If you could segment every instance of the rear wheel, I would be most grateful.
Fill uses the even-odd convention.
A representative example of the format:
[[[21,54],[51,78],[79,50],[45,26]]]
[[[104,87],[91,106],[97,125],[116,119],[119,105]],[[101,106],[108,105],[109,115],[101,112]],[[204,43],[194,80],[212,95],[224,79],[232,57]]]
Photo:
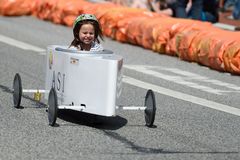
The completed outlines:
[[[13,100],[14,106],[15,108],[19,108],[21,103],[22,93],[22,87],[21,78],[19,74],[17,73],[16,73],[14,78],[13,85]]]
[[[50,91],[48,99],[48,118],[49,124],[50,126],[54,126],[56,122],[58,111],[57,96],[56,92],[54,88],[53,87]]]
[[[155,96],[153,91],[152,90],[148,90],[146,94],[145,101],[145,108],[146,106],[145,113],[145,118],[146,126],[149,127],[153,127],[154,119],[155,121],[156,107]]]

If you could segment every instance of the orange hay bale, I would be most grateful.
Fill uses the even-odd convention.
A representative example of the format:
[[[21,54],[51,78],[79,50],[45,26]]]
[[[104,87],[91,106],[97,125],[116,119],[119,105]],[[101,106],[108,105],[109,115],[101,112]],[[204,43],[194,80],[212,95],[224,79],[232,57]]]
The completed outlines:
[[[154,42],[153,35],[153,31],[154,27],[160,26],[162,22],[166,16],[164,16],[156,14],[148,14],[151,12],[142,12],[144,13],[140,16],[136,18],[137,17],[131,17],[133,18],[129,20],[126,26],[126,36],[128,40],[128,42],[135,44],[140,45],[146,48],[151,49]]]
[[[108,36],[114,38],[116,37],[116,32],[118,31],[119,27],[118,22],[127,18],[136,17],[134,18],[142,17],[153,16],[153,14],[150,14],[145,11],[146,10],[133,8],[123,7],[119,7],[111,10],[109,10],[102,15],[101,20],[100,19],[103,29],[104,33]]]
[[[225,51],[223,55],[224,68],[226,72],[227,71],[234,74],[239,74],[240,76],[240,41],[237,41],[227,46]]]
[[[136,19],[134,18],[130,21],[126,30],[127,40],[130,43],[138,45],[141,45],[142,33],[140,30],[140,27],[143,22],[144,24],[147,18],[145,17],[140,17]]]
[[[72,27],[74,22],[76,18],[76,16],[74,15],[68,15],[70,16],[65,16],[62,20],[63,24],[68,25],[66,26]]]
[[[179,34],[178,34],[176,42],[177,41],[178,43],[176,45],[178,51],[177,54],[178,55],[180,59],[192,62],[197,61],[196,55],[193,53],[197,53],[193,51],[191,46],[193,39],[201,32],[196,30],[191,30],[193,31],[183,32]]]
[[[134,19],[136,18],[133,17],[129,17],[131,18],[126,18],[122,20],[120,20],[117,24],[118,29],[115,34],[116,41],[117,40],[121,42],[128,42],[128,38],[126,32],[127,32],[127,28],[129,24],[129,22],[130,22]]]
[[[207,28],[213,26],[209,23],[194,20],[184,19],[178,19],[178,22],[171,27],[170,30],[170,39],[167,44],[166,47],[166,53],[170,55],[178,55],[178,51],[177,47],[180,40],[179,34],[181,34],[183,32],[187,32],[193,30],[203,30]]]
[[[164,19],[160,19],[159,21],[159,25],[154,26],[152,33],[153,39],[152,49],[157,52],[162,53],[166,53],[166,51],[165,49],[167,44],[171,37],[170,36],[170,29],[173,25],[177,23],[177,19],[169,17],[165,17]]]
[[[157,18],[152,18],[150,22],[148,18],[145,22],[146,23],[143,23],[140,27],[142,35],[142,42],[141,42],[143,47],[148,49],[152,49],[152,46],[154,42],[153,32],[154,28],[156,28],[160,26],[164,22],[165,18],[161,17],[155,17]]]
[[[215,32],[217,33],[217,34],[211,37],[211,43],[209,48],[208,55],[209,67],[213,69],[219,70],[220,71],[224,71],[223,56],[224,51],[225,51],[227,46],[234,42],[235,40],[229,36],[231,33],[232,32],[222,31],[223,30]]]
[[[0,3],[0,15],[9,16],[16,16],[27,15],[31,14],[32,7],[34,7],[34,3],[36,2],[29,0],[1,0]]]
[[[121,7],[117,5],[109,2],[105,2],[107,3],[89,3],[88,5],[84,5],[82,8],[82,13],[86,13],[93,14],[97,16],[97,18],[100,18],[101,16],[98,17],[99,14],[101,13],[105,13],[107,10],[112,9],[119,7]]]
[[[52,16],[52,20],[54,23],[67,25],[71,25],[71,21],[64,21],[64,18],[67,16],[73,17],[73,16],[77,17],[82,11],[82,6],[89,4],[91,4],[90,3],[83,0],[57,0],[57,3],[56,3],[51,16]]]

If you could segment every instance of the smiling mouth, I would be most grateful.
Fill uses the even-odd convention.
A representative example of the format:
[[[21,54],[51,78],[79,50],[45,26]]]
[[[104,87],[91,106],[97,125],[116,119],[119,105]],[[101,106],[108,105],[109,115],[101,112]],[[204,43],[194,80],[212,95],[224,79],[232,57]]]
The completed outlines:
[[[85,39],[84,42],[87,43],[93,41],[91,40]]]
[[[92,40],[86,39],[84,40],[86,41],[90,41]]]

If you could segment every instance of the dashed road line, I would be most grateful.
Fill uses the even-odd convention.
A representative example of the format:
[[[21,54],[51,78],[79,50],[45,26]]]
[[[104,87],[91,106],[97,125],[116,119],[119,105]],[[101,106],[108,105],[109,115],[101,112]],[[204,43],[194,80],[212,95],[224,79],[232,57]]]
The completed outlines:
[[[31,45],[27,43],[22,42],[9,37],[3,36],[5,35],[0,35],[0,42],[2,42],[12,46],[20,48],[26,50],[31,50],[35,52],[38,52],[38,54],[45,55],[46,50],[35,46]]]
[[[185,71],[175,68],[166,68],[162,66],[158,66],[128,65],[123,66],[128,69],[132,70],[148,75],[169,81],[178,84],[184,85],[184,86],[200,90],[204,92],[206,92],[218,95],[222,95],[225,93],[231,93],[229,92],[236,93],[240,93],[240,87],[236,85],[224,82],[222,82],[218,80],[210,79],[207,77],[203,76],[193,73]],[[201,83],[210,83],[216,86],[224,87],[229,90],[218,89],[203,85],[199,84]],[[163,73],[154,70],[163,70],[174,73],[174,75]]]

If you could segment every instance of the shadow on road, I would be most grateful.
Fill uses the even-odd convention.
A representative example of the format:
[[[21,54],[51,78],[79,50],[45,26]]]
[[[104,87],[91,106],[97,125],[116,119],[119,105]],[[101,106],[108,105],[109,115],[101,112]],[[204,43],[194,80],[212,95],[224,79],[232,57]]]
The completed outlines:
[[[73,123],[77,125],[84,125],[92,127],[99,129],[114,130],[116,130],[126,125],[127,124],[127,120],[126,119],[119,116],[112,117],[108,117],[96,115],[86,113],[72,110],[59,110],[58,114],[58,118],[59,118],[65,121]]]

